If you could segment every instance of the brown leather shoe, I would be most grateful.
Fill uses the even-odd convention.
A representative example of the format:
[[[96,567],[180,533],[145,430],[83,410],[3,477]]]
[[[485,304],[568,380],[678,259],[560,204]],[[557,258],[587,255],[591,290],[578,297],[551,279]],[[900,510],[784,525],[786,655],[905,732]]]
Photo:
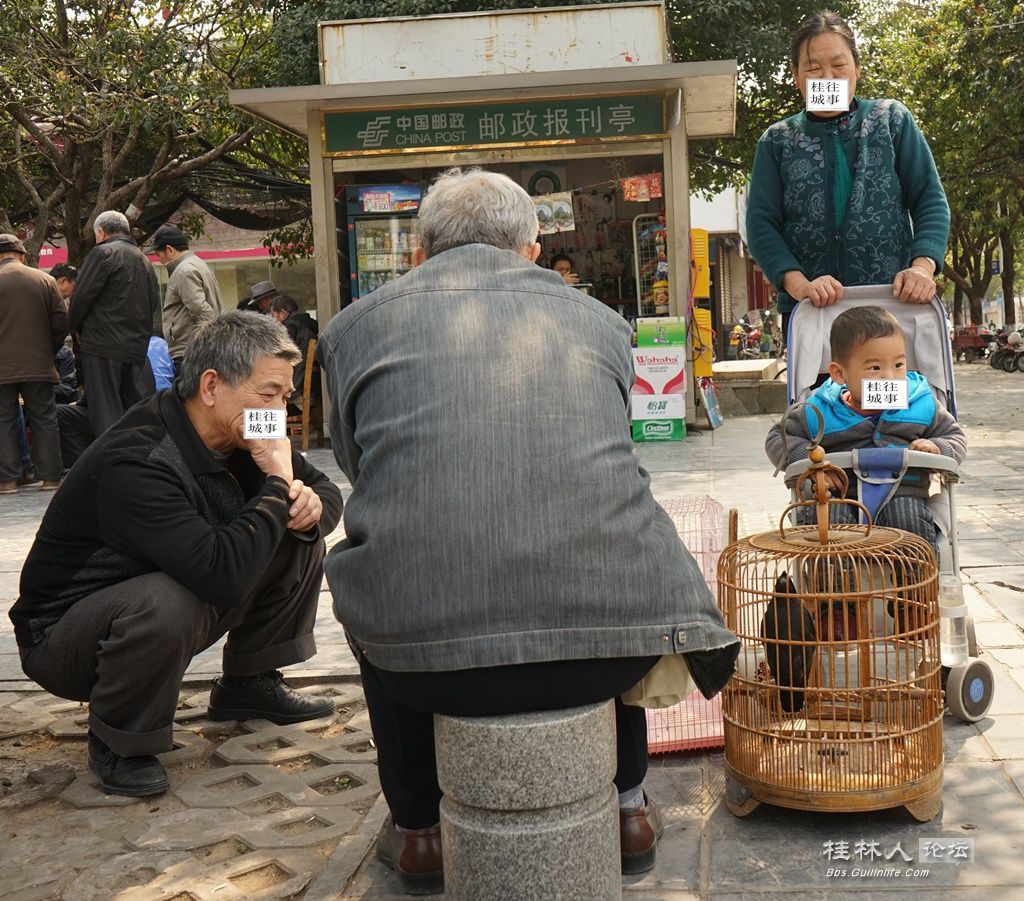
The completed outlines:
[[[397,829],[391,816],[388,816],[377,838],[376,853],[379,860],[395,871],[406,894],[420,895],[441,894],[444,890],[443,867],[440,828],[439,824],[423,829],[402,832]]]
[[[657,843],[664,830],[661,814],[654,801],[645,795],[646,807],[629,810],[619,810],[621,861],[621,869],[624,876],[645,873],[655,866]]]

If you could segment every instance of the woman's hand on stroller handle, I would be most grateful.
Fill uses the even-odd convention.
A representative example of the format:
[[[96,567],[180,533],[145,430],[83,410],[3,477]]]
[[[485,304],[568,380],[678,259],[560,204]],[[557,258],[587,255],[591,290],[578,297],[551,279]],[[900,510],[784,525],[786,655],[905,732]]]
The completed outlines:
[[[934,279],[935,263],[927,257],[919,257],[914,259],[910,267],[896,274],[893,284],[893,296],[910,303],[929,303],[936,294],[936,284]]]
[[[800,270],[790,270],[785,275],[783,281],[783,289],[792,297],[799,300],[809,300],[814,306],[821,307],[833,305],[843,298],[843,285],[836,279],[828,275],[819,276],[813,280],[808,280]]]

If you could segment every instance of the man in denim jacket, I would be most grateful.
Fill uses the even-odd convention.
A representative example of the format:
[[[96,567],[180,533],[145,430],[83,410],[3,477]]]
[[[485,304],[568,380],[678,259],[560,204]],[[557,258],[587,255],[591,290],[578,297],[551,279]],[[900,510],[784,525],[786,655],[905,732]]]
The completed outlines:
[[[629,326],[601,303],[566,285],[557,273],[536,267],[538,222],[532,200],[518,184],[496,173],[452,170],[440,177],[423,200],[414,270],[348,307],[325,328],[318,351],[330,384],[332,448],[354,489],[345,514],[346,537],[324,563],[336,610],[358,659],[379,757],[382,787],[393,816],[378,841],[378,855],[413,893],[440,889],[442,878],[432,713],[483,716],[579,706],[615,698],[638,682],[663,654],[684,654],[697,684],[710,698],[731,676],[738,641],[726,628],[699,570],[649,489],[649,477],[633,456],[627,416],[628,393],[633,379]],[[647,765],[645,712],[616,702],[623,872],[641,872],[653,866],[661,821],[641,788]]]

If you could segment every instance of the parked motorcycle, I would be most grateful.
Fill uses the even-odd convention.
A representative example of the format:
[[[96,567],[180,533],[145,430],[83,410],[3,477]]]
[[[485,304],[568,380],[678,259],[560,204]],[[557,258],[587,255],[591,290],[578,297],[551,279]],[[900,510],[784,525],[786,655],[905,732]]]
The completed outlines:
[[[756,326],[747,329],[746,336],[739,349],[739,357],[742,359],[756,359],[761,357],[761,344],[762,330]]]
[[[990,365],[994,368],[1008,372],[1017,371],[1024,372],[1024,341],[1019,331],[1014,331],[1007,334],[996,334],[997,349],[990,356]]]

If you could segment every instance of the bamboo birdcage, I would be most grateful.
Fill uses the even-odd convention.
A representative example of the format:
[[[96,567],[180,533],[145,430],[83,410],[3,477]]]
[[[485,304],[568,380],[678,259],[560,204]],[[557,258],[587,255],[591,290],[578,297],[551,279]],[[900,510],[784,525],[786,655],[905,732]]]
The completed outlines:
[[[872,527],[865,511],[866,525],[828,525],[828,505],[852,501],[828,501],[824,473],[829,470],[840,475],[845,498],[846,474],[825,462],[821,448],[813,448],[811,468],[800,479],[812,482],[815,499],[788,507],[778,531],[754,535],[730,544],[719,558],[718,597],[728,625],[742,640],[736,674],[723,692],[728,810],[743,817],[763,802],[796,809],[853,812],[905,806],[918,821],[932,820],[942,803],[942,706],[937,567],[931,547],[920,537],[897,529]],[[818,525],[785,527],[786,515],[797,506],[816,506]]]

